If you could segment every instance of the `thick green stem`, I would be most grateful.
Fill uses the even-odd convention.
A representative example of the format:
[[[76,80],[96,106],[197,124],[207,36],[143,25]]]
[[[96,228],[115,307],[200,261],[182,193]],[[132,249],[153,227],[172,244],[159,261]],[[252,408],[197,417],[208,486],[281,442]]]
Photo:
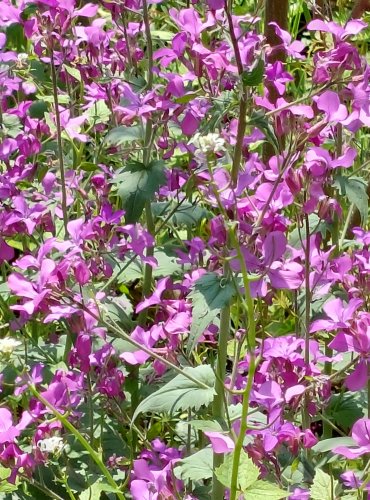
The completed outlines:
[[[119,500],[124,500],[125,498],[119,488],[118,484],[114,480],[107,468],[105,466],[99,454],[92,448],[88,442],[78,430],[69,422],[67,418],[63,415],[46,400],[36,389],[33,385],[30,385],[29,388],[32,394],[51,411],[55,416],[68,431],[71,432],[80,443],[86,450],[95,462],[102,473],[106,479],[108,483],[115,491],[115,493]]]
[[[54,58],[53,49],[51,52],[51,71],[53,91],[53,96],[55,111],[56,130],[57,134],[58,156],[59,167],[60,171],[61,183],[61,201],[63,217],[63,221],[65,234],[65,238],[69,237],[67,227],[68,222],[67,201],[67,197],[64,165],[63,154],[62,135],[60,115],[58,95],[57,77]]]
[[[221,309],[219,334],[218,343],[218,354],[216,371],[217,377],[216,376],[215,391],[216,393],[213,402],[213,416],[217,419],[223,420],[225,416],[225,407],[224,402],[225,398],[224,381],[226,371],[227,347],[230,331],[230,304]],[[218,480],[214,472],[213,476],[212,493],[212,500],[219,500],[224,498],[224,487]],[[213,471],[223,463],[223,454],[215,453],[213,455]]]

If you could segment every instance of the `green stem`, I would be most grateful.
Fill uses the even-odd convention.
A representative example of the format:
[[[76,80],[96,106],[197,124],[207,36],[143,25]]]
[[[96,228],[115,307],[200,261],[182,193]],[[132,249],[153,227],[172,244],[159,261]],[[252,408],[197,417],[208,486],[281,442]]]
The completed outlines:
[[[151,90],[153,83],[153,46],[150,28],[149,16],[147,0],[143,0],[143,16],[146,39],[148,59],[148,68],[146,89]],[[139,403],[139,366],[130,367],[130,372],[128,377],[130,382],[131,404],[131,415],[133,415]],[[143,161],[144,165],[148,166],[150,161],[153,123],[151,118],[147,118],[144,143]],[[150,294],[152,283],[152,266],[146,262],[144,268],[142,298],[146,297]],[[145,214],[148,232],[154,237],[155,232],[155,227],[152,213],[150,199],[145,203]],[[145,326],[147,318],[147,311],[145,310],[140,312],[137,323],[141,326]],[[146,251],[146,257],[152,257],[154,254],[154,246],[149,246]],[[135,448],[137,440],[136,434],[132,430],[132,447]]]
[[[112,319],[108,322],[94,314],[91,310],[85,307],[82,303],[75,301],[74,303],[96,320],[109,331],[116,334],[118,338],[122,338],[131,344],[139,350],[141,350],[148,354],[151,357],[159,361],[191,381],[199,387],[203,389],[209,389],[208,385],[195,378],[185,371],[178,366],[172,363],[165,358],[162,357],[154,351],[153,351],[142,344],[136,341],[128,334],[121,329]]]
[[[309,349],[310,345],[310,331],[309,333],[310,325],[311,304],[310,281],[310,233],[309,218],[307,214],[305,216],[305,229],[306,233],[305,252],[305,316],[304,327],[305,349],[305,364],[307,369],[309,367],[310,359],[310,353]],[[302,411],[302,422],[304,430],[310,428],[310,422],[308,410],[309,399],[309,395],[306,391],[304,398],[304,403]]]
[[[60,116],[58,94],[57,77],[55,65],[54,56],[53,50],[51,50],[51,71],[53,91],[53,96],[55,111],[56,128],[57,134],[58,155],[58,159],[60,171],[61,183],[61,201],[63,217],[63,221],[65,234],[65,240],[68,236],[68,232],[67,227],[68,222],[67,201],[67,197],[65,175],[65,170],[64,165],[63,154],[62,133]]]
[[[257,365],[255,357],[256,337],[256,326],[254,314],[254,302],[251,294],[250,283],[244,257],[241,251],[240,245],[236,233],[235,225],[230,232],[231,241],[236,249],[241,268],[244,290],[248,321],[248,328],[247,339],[249,355],[249,366],[247,384],[243,393],[241,422],[240,426],[240,430],[235,447],[233,460],[230,495],[230,500],[235,500],[238,489],[238,473],[241,453],[247,428],[247,419],[248,415],[250,394],[253,386],[254,377]]]
[[[46,400],[36,389],[34,385],[29,385],[29,388],[34,397],[35,397],[49,409],[62,424],[65,428],[71,432],[80,443],[84,447],[91,457],[93,459],[111,487],[114,488],[116,494],[119,500],[125,500],[124,496],[120,490],[118,485],[113,478],[108,470],[105,466],[99,454],[92,448],[88,442],[78,430],[69,422],[67,418],[63,415]]]
[[[224,402],[225,398],[224,389],[224,380],[226,371],[227,351],[227,346],[230,330],[230,305],[226,305],[221,311],[220,318],[220,325],[218,341],[218,354],[216,372],[217,374],[215,386],[215,394],[213,402],[213,415],[215,419],[223,420],[225,416],[225,406]],[[213,469],[212,500],[219,500],[224,498],[224,487],[218,480],[215,474],[215,470],[223,463],[223,454],[217,453],[213,453]]]
[[[230,500],[236,500],[238,489],[238,477],[240,457],[247,429],[247,419],[248,415],[250,394],[253,386],[253,382],[257,364],[254,353],[250,353],[247,385],[243,395],[242,406],[242,412],[240,430],[235,447],[233,460],[231,480]]]

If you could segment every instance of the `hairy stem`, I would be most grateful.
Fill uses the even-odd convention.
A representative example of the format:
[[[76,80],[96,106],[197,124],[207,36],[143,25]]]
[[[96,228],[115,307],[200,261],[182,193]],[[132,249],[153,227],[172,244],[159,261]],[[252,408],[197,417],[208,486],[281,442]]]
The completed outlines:
[[[57,134],[58,156],[59,167],[60,171],[61,183],[61,200],[65,238],[67,238],[68,233],[67,226],[68,222],[67,201],[67,197],[65,176],[65,172],[63,154],[62,133],[60,115],[58,95],[57,76],[54,58],[53,50],[51,50],[51,70],[53,93],[53,98],[55,111],[56,129]]]
[[[215,395],[212,408],[214,418],[223,420],[225,415],[225,408],[224,401],[225,397],[224,390],[224,381],[226,369],[227,351],[227,346],[230,330],[230,305],[227,305],[221,310],[219,335],[218,342],[218,354],[216,372]],[[224,486],[218,481],[214,471],[213,477],[212,492],[212,500],[218,500],[224,498]],[[213,455],[213,471],[223,463],[223,454],[215,453]]]

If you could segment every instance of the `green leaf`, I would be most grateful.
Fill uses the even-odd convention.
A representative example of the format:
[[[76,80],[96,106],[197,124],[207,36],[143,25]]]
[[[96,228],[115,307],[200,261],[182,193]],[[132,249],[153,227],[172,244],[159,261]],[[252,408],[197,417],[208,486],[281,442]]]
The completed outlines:
[[[367,186],[367,182],[360,177],[353,176],[351,177],[342,176],[338,176],[335,181],[334,185],[340,189],[342,195],[346,195],[349,201],[355,205],[359,212],[361,216],[361,223],[364,224],[366,223],[368,216],[368,203]]]
[[[262,58],[259,58],[250,71],[244,71],[241,76],[244,86],[257,86],[261,83],[263,79],[265,66]]]
[[[259,468],[256,466],[246,453],[242,450],[241,452],[238,471],[238,489],[243,492],[245,491],[253,485],[257,483],[260,472]],[[225,487],[229,488],[231,487],[232,467],[233,469],[234,452],[227,455],[222,465],[215,470],[216,477]]]
[[[13,49],[20,53],[25,52],[27,46],[27,42],[22,24],[12,22],[6,29],[6,45],[9,49]]]
[[[87,489],[79,494],[79,500],[95,500],[100,499],[101,493],[103,492],[112,493],[116,493],[118,490],[114,488],[108,484],[103,482],[98,481],[93,484]]]
[[[282,490],[277,486],[273,484],[269,483],[265,481],[256,481],[251,487],[246,490],[243,490],[245,500],[279,500],[285,498],[291,494]]]
[[[314,234],[320,232],[325,238],[326,232],[326,224],[315,214],[309,214],[309,226],[310,234]],[[289,245],[295,248],[301,248],[302,244],[301,243],[301,238],[304,243],[306,239],[306,234],[305,227],[298,229],[299,228],[294,229],[291,233],[289,237]]]
[[[359,393],[348,392],[343,394],[335,394],[331,397],[328,405],[325,410],[325,416],[335,423],[337,425],[344,429],[350,429],[355,422],[364,415],[364,406],[359,399]]]
[[[17,137],[18,134],[22,132],[22,127],[21,123],[19,119],[16,115],[12,115],[4,112],[3,117],[3,127],[2,131],[4,136],[7,135],[13,138]]]
[[[100,483],[96,482],[84,491],[80,493],[79,498],[79,500],[95,500],[95,499],[99,500],[101,495],[102,490],[100,488]]]
[[[105,123],[109,121],[111,114],[111,112],[103,99],[94,102],[94,104],[89,108],[88,113],[88,120],[90,124],[96,124]]]
[[[313,483],[310,489],[311,500],[332,500],[335,496],[335,489],[338,485],[338,481],[333,479],[331,476],[320,469],[317,468]]]
[[[214,395],[214,389],[215,375],[210,365],[202,365],[195,367],[188,367],[183,370],[197,380],[203,383],[206,387],[201,387],[180,373],[176,377],[154,393],[150,395],[139,404],[132,418],[133,422],[139,414],[147,412],[158,413],[166,412],[171,413],[190,408],[197,410],[204,405],[206,406],[210,404]]]
[[[0,492],[3,493],[10,493],[18,489],[18,480],[17,478],[16,484],[9,483],[7,480],[11,474],[11,469],[10,469],[0,466]]]
[[[173,39],[174,35],[175,34],[169,31],[159,30],[151,30],[151,35],[153,39],[156,39],[164,41],[170,41]]]
[[[151,200],[160,187],[166,182],[165,167],[163,161],[152,161],[147,167],[139,162],[130,162],[115,178],[113,182],[117,184],[118,188],[118,194],[121,198],[123,202],[123,206],[126,212],[126,223],[134,223],[138,221],[144,209],[145,203]]]
[[[204,219],[209,219],[212,217],[212,213],[207,210],[203,207],[198,205],[194,205],[188,202],[184,202],[179,207],[176,202],[173,201],[169,202],[152,203],[152,209],[154,214],[167,219],[167,216],[172,213],[167,222],[175,225],[176,226],[183,225],[190,227],[199,224]]]
[[[83,161],[79,166],[80,169],[84,171],[91,172],[95,171],[98,168],[96,164],[92,162]]]
[[[66,65],[63,66],[63,67],[66,72],[79,82],[81,82],[81,74],[79,70],[70,66]]]
[[[143,140],[143,129],[141,125],[137,125],[130,127],[120,126],[116,127],[109,131],[104,140],[105,144],[109,147],[114,146],[120,146],[128,142],[131,143],[135,141]]]
[[[206,431],[212,431],[223,432],[222,425],[221,427],[220,423],[214,420],[193,420],[188,422],[189,426],[190,425],[197,430]]]
[[[183,480],[184,482],[204,480],[211,478],[213,474],[212,470],[213,466],[213,453],[211,448],[207,447],[177,462],[178,465],[174,468],[174,473],[177,478]]]
[[[335,437],[337,438],[333,438],[322,440],[324,441],[319,441],[317,444],[312,447],[312,450],[317,453],[322,453],[330,451],[332,451],[334,447],[341,446],[355,446],[356,442],[350,437]]]
[[[44,114],[47,112],[48,108],[47,104],[44,100],[40,99],[34,102],[33,102],[28,111],[31,118],[35,118],[42,119],[44,118]]]
[[[273,128],[263,112],[259,111],[254,111],[248,121],[248,125],[254,126],[260,130],[265,135],[266,141],[272,145],[277,152],[279,149],[279,144]]]
[[[214,320],[220,311],[222,307],[226,306],[231,300],[235,292],[233,284],[215,273],[207,273],[196,280],[193,291],[188,295],[192,300],[193,311],[192,315],[193,319],[187,345],[187,352],[190,353],[197,341],[204,331]]]

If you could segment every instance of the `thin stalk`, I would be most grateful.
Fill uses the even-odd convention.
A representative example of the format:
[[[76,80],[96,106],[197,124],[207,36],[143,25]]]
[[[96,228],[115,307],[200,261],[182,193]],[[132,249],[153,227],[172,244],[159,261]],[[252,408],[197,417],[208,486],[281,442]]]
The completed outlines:
[[[241,453],[247,428],[247,419],[249,407],[249,401],[257,365],[255,357],[256,338],[256,326],[254,314],[254,302],[251,294],[250,283],[244,257],[243,257],[234,227],[230,230],[231,242],[236,249],[241,268],[248,319],[248,325],[247,340],[249,355],[249,364],[247,384],[243,393],[242,406],[242,414],[241,418],[240,431],[236,442],[233,459],[230,495],[230,500],[236,500],[238,488],[238,473]]]
[[[114,489],[117,496],[119,500],[125,500],[124,496],[120,490],[118,485],[113,478],[108,470],[105,466],[99,454],[92,448],[88,442],[78,430],[69,422],[67,418],[63,415],[40,394],[37,390],[34,385],[29,385],[29,388],[34,397],[35,397],[50,410],[66,429],[71,432],[80,443],[84,447],[96,464],[106,479],[109,485]]]
[[[215,394],[212,407],[213,411],[213,417],[217,419],[223,420],[225,416],[225,399],[224,382],[226,370],[227,351],[227,347],[230,331],[230,304],[222,308],[220,316],[220,325],[218,343],[218,354],[216,372]],[[224,487],[218,480],[215,474],[215,470],[223,463],[223,454],[215,453],[213,455],[213,471],[212,496],[212,500],[219,500],[224,498]]]
[[[55,110],[56,130],[57,134],[58,156],[59,167],[60,171],[61,183],[61,194],[62,196],[61,201],[63,217],[63,221],[66,240],[68,233],[67,227],[68,221],[67,198],[64,163],[63,154],[62,133],[60,116],[58,94],[57,77],[55,65],[54,56],[53,50],[51,50],[51,71],[53,91],[53,97]]]
[[[257,365],[254,353],[250,353],[248,377],[246,388],[243,395],[242,406],[242,414],[241,418],[240,431],[235,445],[232,469],[230,496],[230,500],[236,500],[238,491],[238,477],[240,457],[247,429],[247,419],[248,415],[250,394],[253,386],[254,377]]]
[[[26,482],[28,479],[29,484],[30,484],[42,492],[46,495],[55,500],[66,500],[64,499],[55,493],[44,485],[35,480],[34,479],[30,480],[27,478],[25,478]]]
[[[343,229],[338,244],[339,249],[341,249],[343,246],[344,240],[347,234],[352,218],[353,211],[355,207],[354,203],[351,203],[350,207],[349,207],[347,215]]]
[[[369,419],[370,417],[370,363],[368,363],[368,374],[367,391],[367,396],[368,400],[367,405],[367,415]]]
[[[153,83],[153,67],[154,63],[153,56],[153,46],[150,28],[149,16],[147,0],[143,0],[143,16],[146,39],[148,59],[148,68],[146,89],[151,90]],[[129,378],[131,387],[130,391],[131,395],[131,415],[133,415],[139,403],[139,366],[134,366],[130,368]],[[143,162],[145,166],[149,166],[151,151],[153,124],[151,118],[148,118],[146,124],[143,158]],[[146,262],[144,269],[142,295],[143,299],[150,294],[152,283],[152,266]],[[148,232],[154,237],[155,227],[152,213],[150,199],[145,203],[145,213],[147,228]],[[145,310],[140,312],[137,323],[141,326],[145,326],[147,317],[147,312]],[[151,258],[154,254],[154,246],[149,246],[146,251],[146,256]],[[132,444],[134,449],[137,441],[137,436],[133,432],[132,437]]]
[[[191,381],[199,387],[205,389],[209,389],[209,386],[195,378],[178,366],[172,363],[158,354],[154,351],[148,348],[143,344],[134,340],[131,336],[122,330],[111,318],[109,323],[92,312],[92,311],[79,302],[75,301],[74,303],[87,313],[93,318],[97,320],[100,324],[116,335],[117,337],[122,338],[131,344],[138,349],[143,351],[151,357],[159,361]]]
[[[245,86],[242,83],[242,79],[240,78],[242,86],[242,91],[240,99],[238,118],[238,124],[236,142],[233,158],[231,173],[231,181],[233,186],[235,187],[237,183],[240,164],[242,157],[242,150],[246,124],[247,100],[247,95]],[[232,16],[232,0],[229,2],[225,1],[225,11],[228,22],[229,32],[239,76],[241,77],[243,72],[243,66],[240,52],[237,39],[235,34]]]
[[[306,370],[309,366],[310,360],[310,353],[309,349],[310,345],[310,335],[309,331],[310,323],[311,305],[310,282],[310,233],[309,218],[307,214],[305,216],[305,229],[306,233],[305,254],[305,316],[304,327],[305,349],[305,360]],[[305,430],[310,427],[308,410],[309,396],[306,391],[304,399],[304,403],[302,411],[302,423]]]

